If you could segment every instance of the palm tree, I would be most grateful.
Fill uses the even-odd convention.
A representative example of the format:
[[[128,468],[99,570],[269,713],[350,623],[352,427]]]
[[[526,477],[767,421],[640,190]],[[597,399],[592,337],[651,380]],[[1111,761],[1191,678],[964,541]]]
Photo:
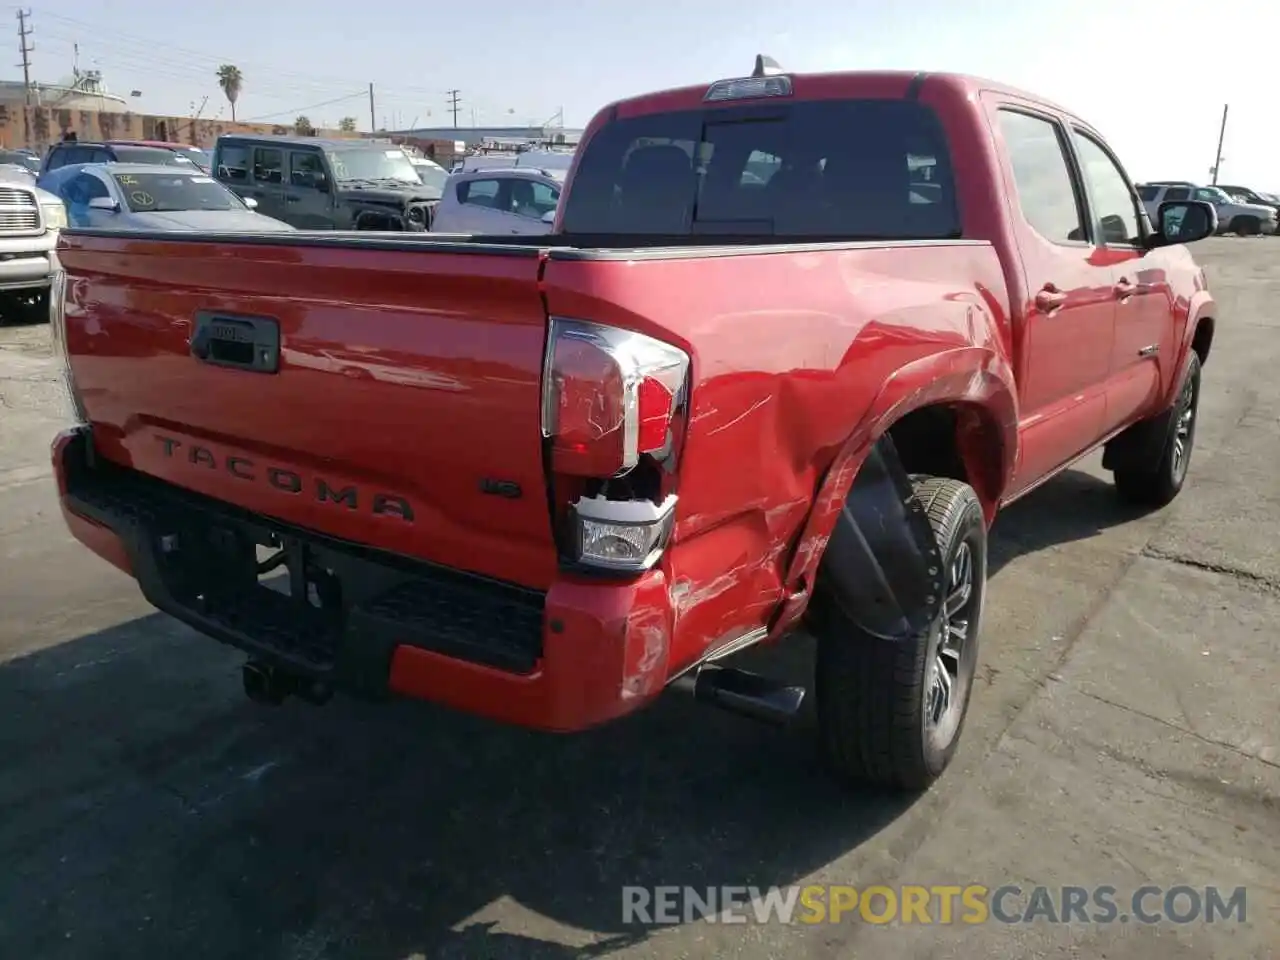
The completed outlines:
[[[357,123],[356,118],[348,116],[340,119],[339,124],[339,129],[343,132],[355,132]]]
[[[236,103],[243,84],[243,74],[237,66],[230,64],[223,64],[218,68],[217,73],[218,82],[230,105],[232,122],[236,121]]]

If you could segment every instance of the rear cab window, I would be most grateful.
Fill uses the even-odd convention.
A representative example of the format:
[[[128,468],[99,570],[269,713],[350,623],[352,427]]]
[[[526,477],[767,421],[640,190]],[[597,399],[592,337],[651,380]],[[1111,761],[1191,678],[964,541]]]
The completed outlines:
[[[751,240],[950,239],[962,235],[944,131],[932,109],[914,100],[858,99],[766,104],[756,101],[730,107],[663,112],[615,121],[603,127],[584,147],[575,180],[564,201],[563,233],[581,235],[720,236]]]

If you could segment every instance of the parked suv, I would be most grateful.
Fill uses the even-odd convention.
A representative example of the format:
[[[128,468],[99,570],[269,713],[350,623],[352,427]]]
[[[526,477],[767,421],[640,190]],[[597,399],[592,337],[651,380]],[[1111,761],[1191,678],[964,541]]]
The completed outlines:
[[[453,175],[446,187],[432,226],[432,232],[443,233],[536,235],[550,233],[561,191],[563,172],[558,178],[553,171],[529,168],[479,170]]]
[[[1273,234],[1277,232],[1277,212],[1274,207],[1258,204],[1239,202],[1233,199],[1220,187],[1198,187],[1183,183],[1175,184],[1150,183],[1139,185],[1137,189],[1149,216],[1154,223],[1161,203],[1185,201],[1189,199],[1210,203],[1215,208],[1218,218],[1217,234],[1234,233],[1241,235]]]
[[[1280,213],[1280,200],[1273,195],[1259,192],[1246,187],[1227,185],[1217,185],[1234,200],[1243,203],[1266,206]]]
[[[72,164],[121,162],[137,164],[191,166],[195,162],[173,148],[112,141],[102,142],[64,141],[53,145],[46,155],[40,170],[41,174]]]
[[[243,198],[256,200],[258,212],[306,230],[340,230],[427,231],[441,194],[439,188],[422,182],[409,156],[399,146],[355,140],[323,140],[312,137],[293,137],[226,135],[219,138],[214,150],[213,171],[215,178]]]

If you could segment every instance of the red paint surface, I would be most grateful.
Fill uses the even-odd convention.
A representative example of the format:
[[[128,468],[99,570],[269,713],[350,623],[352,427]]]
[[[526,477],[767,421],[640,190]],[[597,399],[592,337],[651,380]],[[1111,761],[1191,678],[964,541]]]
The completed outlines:
[[[1130,423],[1169,403],[1198,319],[1216,309],[1186,248],[1149,251],[1054,246],[1035,235],[1019,213],[993,112],[1001,105],[1029,106],[1065,124],[1084,125],[1054,107],[1009,89],[937,75],[925,81],[920,98],[937,109],[950,141],[966,241],[753,252],[734,256],[590,261],[548,255],[374,250],[64,237],[58,252],[71,280],[66,324],[74,371],[102,456],[209,495],[323,532],[549,591],[545,656],[534,676],[518,677],[403,647],[393,662],[393,689],[524,725],[573,730],[623,714],[658,695],[667,679],[720,644],[758,627],[780,634],[802,614],[826,540],[868,446],[902,415],[944,402],[960,409],[960,448],[988,516]],[[548,518],[539,430],[539,389],[547,312],[633,329],[676,344],[692,357],[691,412],[680,470],[677,527],[659,569],[622,585],[579,581],[557,571]],[[187,355],[192,316],[199,308],[276,317],[283,334],[282,375],[267,377],[199,365]],[[414,524],[282,491],[260,475],[272,466],[318,481],[403,497],[414,506]],[[903,96],[909,74],[796,77],[796,97]],[[622,103],[621,115],[695,106],[707,88],[699,86]],[[1051,317],[1035,311],[1033,296],[1048,282],[1067,294],[1063,309]],[[516,481],[525,493],[516,501],[482,495],[482,477]],[[74,534],[110,560],[116,547],[71,517]],[[210,452],[210,457],[164,456],[161,435]],[[1140,283],[1142,293],[1121,304],[1112,291],[1120,276]],[[231,458],[253,462],[253,480],[224,468]],[[1159,355],[1139,362],[1137,347],[1159,342]]]

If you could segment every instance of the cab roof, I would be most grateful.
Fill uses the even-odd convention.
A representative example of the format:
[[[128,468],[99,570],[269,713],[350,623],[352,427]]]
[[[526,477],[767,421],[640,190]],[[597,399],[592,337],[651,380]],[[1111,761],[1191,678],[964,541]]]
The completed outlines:
[[[903,95],[929,87],[941,86],[963,97],[984,92],[992,92],[1034,103],[1067,117],[1081,126],[1091,129],[1091,125],[1067,108],[1043,96],[1006,84],[979,76],[959,73],[898,70],[863,71],[797,72],[785,71],[769,58],[761,54],[754,70],[735,77],[717,78],[704,83],[648,93],[618,100],[604,109],[627,115],[682,108],[676,104],[687,105],[691,98],[701,102],[709,90],[718,83],[752,77],[785,76],[792,81],[797,99],[807,99],[819,94],[828,96],[833,89],[848,88],[851,94],[866,91],[866,95],[885,95],[879,91],[901,90]]]

